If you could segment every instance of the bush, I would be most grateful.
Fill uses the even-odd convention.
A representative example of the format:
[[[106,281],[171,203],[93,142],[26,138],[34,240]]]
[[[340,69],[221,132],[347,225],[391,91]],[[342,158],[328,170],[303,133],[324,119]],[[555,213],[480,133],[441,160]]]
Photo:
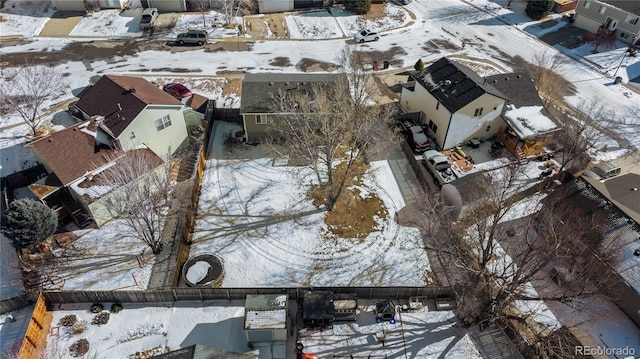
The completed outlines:
[[[87,324],[87,322],[86,321],[82,321],[74,324],[70,330],[71,334],[77,335],[82,333],[86,330]]]
[[[554,2],[553,0],[538,0],[534,1],[528,1],[525,9],[525,13],[533,20],[537,20],[549,14],[553,6]]]
[[[357,15],[362,15],[368,13],[371,7],[371,0],[347,0],[344,4],[345,9]]]
[[[121,303],[114,303],[111,305],[110,312],[115,314],[121,311],[122,311],[123,307]]]
[[[94,303],[90,308],[90,312],[93,313],[99,313],[103,311],[104,309],[104,305],[100,303]]]
[[[2,233],[12,241],[12,246],[17,249],[28,248],[32,248],[38,243],[53,235],[58,225],[58,218],[55,212],[43,203],[32,199],[18,199],[10,203],[7,213],[3,218],[2,223]]]
[[[103,325],[108,323],[110,317],[110,313],[105,311],[98,314],[93,318],[92,323],[94,325],[99,325],[97,326]]]
[[[68,327],[72,326],[77,322],[77,318],[76,315],[72,314],[69,314],[61,318],[60,323],[62,326]]]
[[[80,357],[86,354],[89,350],[89,342],[85,339],[80,339],[72,344],[70,347],[70,352],[73,357]]]
[[[420,59],[418,59],[414,66],[414,69],[420,72],[423,71],[425,66],[422,60]]]

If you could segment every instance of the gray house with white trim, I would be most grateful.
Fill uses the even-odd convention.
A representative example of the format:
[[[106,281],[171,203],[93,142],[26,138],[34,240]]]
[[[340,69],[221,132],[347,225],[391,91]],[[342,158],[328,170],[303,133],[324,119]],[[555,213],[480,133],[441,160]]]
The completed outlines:
[[[574,25],[587,31],[595,33],[601,28],[615,32],[615,38],[625,43],[634,45],[640,43],[640,1],[595,0],[579,0],[576,10]]]

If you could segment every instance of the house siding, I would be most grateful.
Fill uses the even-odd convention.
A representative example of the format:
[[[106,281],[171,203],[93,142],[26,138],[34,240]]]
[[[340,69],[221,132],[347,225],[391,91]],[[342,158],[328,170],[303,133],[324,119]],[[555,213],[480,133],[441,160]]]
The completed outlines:
[[[186,0],[147,0],[148,6],[150,8],[154,7],[158,9],[159,12],[181,12],[186,11]]]
[[[639,16],[623,10],[595,0],[589,0],[589,7],[585,9],[586,0],[580,0],[576,8],[576,15],[574,25],[585,30],[592,32],[596,32],[601,26],[605,24],[608,18],[614,19],[617,23],[615,30],[616,39],[629,44],[632,42],[632,37],[636,36],[636,44],[640,39],[640,18],[636,24],[632,24],[627,22],[628,17],[634,18]],[[625,39],[620,37],[621,32],[629,34],[629,38]],[[605,8],[604,12],[600,13],[601,6]]]
[[[436,109],[438,101],[424,88],[417,83],[414,90],[403,88],[401,95],[401,105],[405,111],[410,112],[422,111],[426,114],[425,121],[427,125],[432,120],[438,127],[436,134],[430,131],[430,135],[435,138],[437,146],[443,149],[447,149],[453,147],[458,143],[473,137],[487,138],[496,134],[500,128],[504,127],[504,122],[499,118],[506,102],[502,99],[487,93],[484,94],[452,115],[442,104]],[[474,116],[476,108],[483,108],[482,116],[478,117]],[[491,126],[489,131],[486,131],[487,126]]]
[[[270,125],[268,124],[257,124],[256,119],[259,114],[243,114],[243,119],[244,125],[245,135],[247,142],[258,142],[266,137],[267,132],[269,131]],[[274,116],[269,114],[265,114],[270,120],[274,120]]]
[[[168,155],[173,154],[187,138],[187,133],[184,115],[181,108],[173,107],[148,106],[145,110],[140,113],[136,118],[118,138],[123,150],[130,150],[142,144],[146,146],[160,157],[164,158]],[[170,116],[171,125],[160,131],[156,130],[155,121],[166,115]],[[135,135],[135,138],[130,138],[132,131]]]
[[[102,9],[120,9],[124,7],[126,0],[91,0],[87,1],[83,0],[52,0],[52,4],[57,10],[64,11],[86,11],[87,8],[84,2],[88,2],[92,4],[96,4]]]

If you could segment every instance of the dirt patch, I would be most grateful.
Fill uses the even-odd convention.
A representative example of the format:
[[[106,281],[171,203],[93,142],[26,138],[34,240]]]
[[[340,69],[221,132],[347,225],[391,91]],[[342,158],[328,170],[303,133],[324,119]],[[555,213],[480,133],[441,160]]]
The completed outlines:
[[[283,67],[287,67],[292,66],[292,63],[291,63],[289,58],[287,57],[277,57],[270,60],[269,64],[273,66]]]
[[[274,39],[288,39],[289,35],[288,28],[287,28],[284,14],[265,14],[267,15],[255,16],[246,16],[244,21],[246,29],[246,33],[255,39],[263,39],[267,38]]]
[[[296,68],[301,71],[306,72],[334,71],[340,68],[340,65],[337,64],[320,61],[313,59],[307,58],[303,58],[296,64]]]
[[[442,49],[449,50],[456,50],[460,48],[449,41],[442,39],[432,39],[434,40],[427,41],[423,47],[422,48],[422,49],[431,53],[437,53],[441,51]]]
[[[391,66],[398,67],[403,67],[404,65],[402,59],[395,59],[394,57],[397,55],[407,55],[406,51],[401,47],[395,46],[385,51],[354,51],[353,55],[360,59],[368,64],[373,64],[374,61],[377,62],[381,67],[384,61],[388,61]]]

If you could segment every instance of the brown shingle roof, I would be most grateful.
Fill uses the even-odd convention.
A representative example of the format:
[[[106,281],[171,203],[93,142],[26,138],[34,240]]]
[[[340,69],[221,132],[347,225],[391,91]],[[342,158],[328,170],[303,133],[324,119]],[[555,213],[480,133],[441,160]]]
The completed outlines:
[[[205,113],[207,104],[209,99],[205,97],[198,94],[193,94],[189,99],[187,102],[187,106],[191,107],[194,110],[200,113]]]
[[[92,87],[86,92],[78,102],[76,106],[89,116],[105,116],[104,124],[115,137],[119,136],[147,105],[157,104],[162,105],[182,105],[179,101],[156,86],[142,78],[126,76],[105,75]]]
[[[83,122],[52,134],[31,144],[40,155],[55,175],[59,178],[63,185],[67,185],[84,175],[88,171],[90,171],[109,162],[115,155],[116,151],[111,149],[101,148],[96,145],[95,135],[91,134],[96,130],[95,126],[88,121]]]

